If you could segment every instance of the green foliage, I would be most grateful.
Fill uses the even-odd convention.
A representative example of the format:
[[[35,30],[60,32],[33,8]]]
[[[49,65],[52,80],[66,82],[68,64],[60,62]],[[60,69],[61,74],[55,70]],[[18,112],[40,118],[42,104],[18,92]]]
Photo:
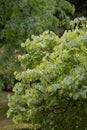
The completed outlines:
[[[9,116],[7,117],[12,116],[14,122],[17,123],[24,122],[34,124],[38,124],[36,125],[42,129],[40,130],[74,130],[72,129],[79,130],[86,130],[87,126],[87,37],[87,31],[82,28],[81,29],[77,28],[76,29],[65,31],[62,37],[59,38],[56,34],[50,31],[45,31],[42,35],[38,36],[33,36],[24,43],[22,43],[22,47],[24,47],[26,51],[26,53],[18,57],[24,70],[20,73],[16,72],[14,73],[16,78],[18,81],[13,90],[14,94],[11,96],[9,96],[9,109],[7,115]],[[87,23],[85,27],[86,29],[87,27]]]
[[[25,39],[29,37],[33,34],[39,34],[43,32],[45,30],[50,29],[48,30],[53,30],[57,33],[59,33],[60,31],[59,29],[56,29],[60,26],[65,26],[66,23],[69,22],[70,16],[72,16],[74,12],[74,7],[68,2],[64,0],[41,0],[0,0],[0,44],[4,46],[6,46],[3,54],[0,55],[0,71],[3,69],[4,69],[3,74],[0,72],[0,82],[0,86],[3,86],[3,84],[14,84],[9,82],[12,81],[10,80],[14,81],[13,71],[17,69],[15,68],[19,69],[19,63],[17,66],[17,61],[15,64],[16,57],[15,59],[15,55],[13,52],[16,50],[21,50],[20,47],[20,43],[25,41]],[[11,51],[7,51],[6,47],[8,47],[8,49],[12,48]],[[61,28],[61,33],[64,31]],[[61,3],[63,2],[64,4]],[[12,55],[11,57],[9,56]],[[68,17],[68,21],[67,20]],[[66,20],[67,22],[65,22]]]
[[[57,4],[56,2],[56,17],[60,20],[62,21],[60,21],[61,25],[69,26],[68,25],[70,20],[70,16],[73,16],[75,12],[75,10],[74,5],[73,5],[69,2],[65,0],[56,0]]]
[[[0,89],[4,89],[11,90],[14,85],[15,81],[14,74],[13,76],[14,72],[14,71],[19,70],[20,70],[20,62],[19,64],[17,56],[19,52],[19,50],[13,50],[11,47],[10,49],[11,45],[7,44],[9,45],[1,47],[0,52],[0,62],[1,60],[0,65]]]
[[[70,25],[71,29],[75,28],[76,27],[80,28],[84,28],[85,31],[87,31],[86,24],[87,26],[87,18],[83,16],[82,17],[76,18],[75,19],[70,21]]]
[[[33,34],[39,34],[43,32],[44,30],[48,29],[52,30],[57,27],[60,26],[65,25],[64,20],[65,22],[68,16],[68,20],[69,20],[69,16],[74,14],[74,7],[68,2],[64,0],[52,0],[48,1],[46,0],[30,0],[32,1],[24,0],[7,0],[5,1],[1,0],[0,4],[1,20],[0,24],[1,26],[1,33],[0,38],[3,42],[3,38],[6,41],[13,43],[13,44],[17,42],[19,43],[29,37]]]
[[[19,63],[15,62],[15,55],[14,53],[16,49],[20,54],[20,43],[25,41],[25,39],[29,37],[33,34],[39,34],[48,29],[50,30],[54,30],[56,33],[60,33],[60,29],[56,29],[60,26],[65,26],[65,25],[69,20],[71,15],[73,15],[74,11],[74,7],[68,2],[64,0],[49,0],[51,1],[43,0],[0,0],[0,44],[3,46],[0,48],[5,48],[3,51],[5,52],[0,55],[0,87],[5,85],[6,83],[6,86],[10,84],[14,85],[14,78],[13,71],[16,71],[14,70],[19,69]],[[61,28],[61,33],[63,32]],[[3,70],[3,74],[2,72]]]

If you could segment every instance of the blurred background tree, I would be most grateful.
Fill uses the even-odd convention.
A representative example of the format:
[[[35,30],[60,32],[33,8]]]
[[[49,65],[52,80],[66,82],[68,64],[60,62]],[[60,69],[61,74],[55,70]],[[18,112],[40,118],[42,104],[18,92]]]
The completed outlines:
[[[75,9],[76,9],[74,17],[81,17],[82,15],[86,17],[87,17],[87,0],[68,0],[69,2],[75,5]]]

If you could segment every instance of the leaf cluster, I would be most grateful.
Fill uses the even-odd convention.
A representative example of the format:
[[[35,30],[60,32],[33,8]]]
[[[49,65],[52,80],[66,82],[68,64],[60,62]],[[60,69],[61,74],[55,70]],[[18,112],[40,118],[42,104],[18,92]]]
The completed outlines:
[[[63,130],[74,130],[72,129],[79,130],[86,130],[87,126],[87,71],[87,31],[82,28],[75,28],[75,29],[67,31],[66,30],[60,39],[56,34],[50,31],[46,31],[41,35],[37,36],[33,36],[24,43],[22,43],[22,47],[24,47],[26,51],[27,52],[23,55],[19,55],[19,60],[24,70],[20,73],[16,72],[14,73],[17,80],[19,81],[15,86],[13,90],[14,94],[11,96],[9,96],[9,104],[8,117],[12,116],[14,122],[17,123],[23,122],[35,124],[43,130],[58,130],[56,129]],[[86,27],[84,28],[87,28],[87,24]]]

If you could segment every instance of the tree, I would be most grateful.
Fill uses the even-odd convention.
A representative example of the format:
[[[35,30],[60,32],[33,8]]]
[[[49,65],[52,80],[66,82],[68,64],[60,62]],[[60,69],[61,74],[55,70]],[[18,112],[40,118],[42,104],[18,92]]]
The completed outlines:
[[[62,0],[49,0],[51,1],[43,0],[30,0],[32,1],[26,0],[7,0],[5,1],[1,0],[0,4],[1,16],[1,24],[0,22],[1,27],[0,27],[2,31],[1,32],[0,40],[4,39],[6,43],[7,42],[10,42],[14,44],[14,43],[21,42],[32,35],[33,34],[39,34],[43,32],[44,30],[48,29],[52,29],[57,27],[61,25],[61,24],[65,24],[64,21],[68,18],[69,21],[69,14],[72,15],[74,14],[74,8],[69,2]],[[63,20],[63,22],[60,21]]]
[[[40,130],[58,130],[56,129],[63,130],[74,130],[72,129],[79,130],[85,130],[87,127],[87,72],[87,22],[83,22],[82,28],[76,27],[76,29],[65,31],[62,37],[59,38],[55,33],[49,31],[45,31],[42,35],[37,36],[33,36],[24,43],[21,46],[25,48],[26,52],[25,54],[19,56],[19,60],[24,70],[21,73],[15,72],[16,80],[17,78],[18,82],[15,86],[13,90],[14,94],[11,96],[9,96],[9,104],[8,117],[12,116],[14,122],[17,123],[23,122],[30,123],[36,125],[42,129]],[[85,26],[86,23],[86,28]]]
[[[1,60],[0,67],[0,81],[1,85],[0,86],[4,86],[7,87],[10,83],[13,87],[15,79],[13,77],[13,71],[16,71],[14,70],[19,69],[19,64],[17,61],[17,57],[18,53],[22,53],[20,51],[20,43],[25,41],[25,39],[29,37],[33,34],[38,34],[42,33],[45,29],[53,30],[57,33],[61,32],[60,31],[60,29],[56,29],[60,26],[65,26],[67,20],[69,23],[70,16],[74,14],[74,7],[68,2],[64,0],[49,0],[51,1],[43,0],[0,0],[0,42],[0,62]]]

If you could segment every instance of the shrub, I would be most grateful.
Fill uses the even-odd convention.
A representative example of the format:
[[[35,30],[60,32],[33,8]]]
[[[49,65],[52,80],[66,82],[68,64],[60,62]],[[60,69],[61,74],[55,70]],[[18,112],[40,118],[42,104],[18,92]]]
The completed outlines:
[[[24,70],[23,72],[19,73],[15,72],[16,79],[19,81],[15,86],[13,90],[14,94],[11,96],[9,96],[9,104],[8,117],[12,116],[14,122],[17,123],[23,122],[35,124],[41,128],[41,130],[74,130],[72,129],[79,130],[86,130],[87,126],[87,71],[87,31],[82,28],[81,29],[77,28],[76,29],[65,31],[62,37],[59,38],[57,35],[52,32],[46,31],[41,35],[39,36],[33,36],[24,43],[22,43],[22,47],[24,47],[26,51],[26,53],[18,57]],[[87,24],[86,27],[84,28],[87,28]]]

